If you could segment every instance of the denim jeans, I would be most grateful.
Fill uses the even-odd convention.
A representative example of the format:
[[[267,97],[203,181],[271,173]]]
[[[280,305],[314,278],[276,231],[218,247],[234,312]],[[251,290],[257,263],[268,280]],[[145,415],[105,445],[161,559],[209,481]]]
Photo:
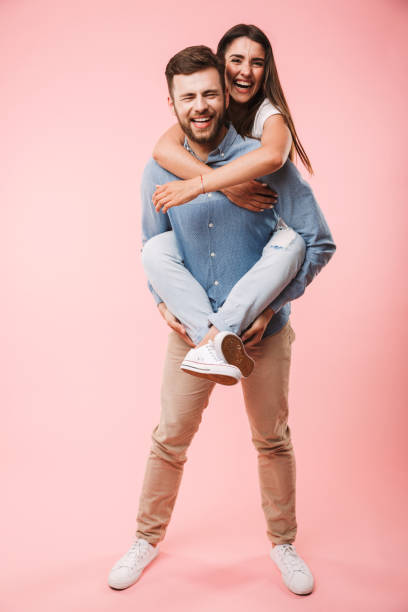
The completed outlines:
[[[303,262],[306,249],[305,243],[302,237],[280,220],[275,231],[263,249],[262,256],[236,284],[227,297],[223,305],[214,313],[209,299],[205,290],[185,267],[172,231],[163,232],[151,238],[145,244],[143,250],[143,263],[146,274],[152,286],[171,312],[176,316],[186,329],[187,333],[194,343],[198,344],[207,333],[210,326],[214,325],[219,331],[229,331],[239,334],[249,327],[259,314],[274,300],[296,275]]]
[[[288,419],[288,394],[291,348],[295,335],[289,322],[280,331],[261,340],[258,344],[247,349],[256,364],[253,373],[241,382],[253,444],[258,454],[258,472],[262,506],[266,520],[267,536],[274,544],[292,543],[296,538],[297,526],[295,509],[296,465]],[[136,535],[154,545],[163,540],[173,511],[181,481],[188,448],[198,429],[215,383],[183,372],[179,367],[190,347],[173,331],[170,333],[162,383],[160,421],[153,431],[151,448],[147,463],[139,504]],[[224,452],[228,453],[229,441],[226,435]]]

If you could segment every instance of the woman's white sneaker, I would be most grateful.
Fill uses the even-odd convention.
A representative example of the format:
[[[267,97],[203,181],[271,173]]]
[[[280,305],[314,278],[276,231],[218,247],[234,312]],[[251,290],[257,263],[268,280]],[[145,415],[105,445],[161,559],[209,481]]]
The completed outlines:
[[[270,555],[272,559],[281,571],[283,581],[290,591],[296,594],[302,595],[311,593],[314,586],[314,579],[310,569],[304,561],[299,557],[293,544],[275,545],[272,549]]]
[[[159,547],[150,545],[146,540],[139,538],[134,541],[131,547],[124,556],[115,563],[110,572],[108,579],[109,586],[115,589],[124,589],[130,586],[136,582],[144,569],[159,553]]]
[[[217,334],[214,339],[214,347],[219,357],[225,359],[226,362],[239,368],[241,375],[245,378],[251,374],[254,368],[254,360],[247,354],[244,343],[238,335],[234,333],[226,331],[224,331]]]
[[[205,378],[218,383],[226,385],[233,385],[239,382],[241,375],[239,368],[234,365],[229,364],[216,350],[213,341],[209,340],[207,343],[197,348],[190,349],[180,367],[185,372],[194,376]]]

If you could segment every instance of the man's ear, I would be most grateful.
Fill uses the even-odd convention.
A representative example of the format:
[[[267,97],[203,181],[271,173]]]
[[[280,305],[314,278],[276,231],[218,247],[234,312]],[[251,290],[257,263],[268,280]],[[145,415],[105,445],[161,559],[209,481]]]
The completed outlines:
[[[174,104],[174,101],[170,95],[168,97],[168,104],[170,109],[175,116]]]

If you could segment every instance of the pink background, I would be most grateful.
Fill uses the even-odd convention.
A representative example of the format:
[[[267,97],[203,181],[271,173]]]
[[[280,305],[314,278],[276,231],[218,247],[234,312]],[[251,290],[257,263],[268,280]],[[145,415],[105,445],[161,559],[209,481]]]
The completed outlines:
[[[0,599],[2,612],[86,610],[249,611],[280,610],[402,612],[408,610],[406,579],[407,421],[402,371],[406,350],[406,193],[407,3],[401,1],[348,1],[231,2],[145,2],[97,0],[3,0],[0,5],[1,237],[1,400],[3,412]],[[316,574],[316,592],[301,601],[285,588],[270,558],[258,488],[256,462],[239,388],[217,388],[191,450],[175,512],[159,557],[137,585],[121,593],[110,590],[106,582],[110,567],[131,543],[151,432],[158,419],[160,382],[167,332],[147,289],[140,261],[140,174],[158,136],[170,123],[163,72],[168,58],[186,45],[204,43],[214,47],[225,30],[238,22],[257,23],[272,39],[283,85],[299,134],[317,172],[311,183],[331,227],[339,252],[293,308],[292,323],[297,334],[292,368],[290,422],[298,465],[298,536],[295,544]]]

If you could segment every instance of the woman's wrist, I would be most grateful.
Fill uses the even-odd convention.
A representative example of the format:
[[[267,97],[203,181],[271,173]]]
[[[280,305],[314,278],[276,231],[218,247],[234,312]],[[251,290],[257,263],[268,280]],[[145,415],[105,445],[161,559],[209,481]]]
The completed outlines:
[[[189,180],[192,191],[192,198],[190,199],[193,199],[197,197],[204,192],[203,186],[203,182],[204,176],[200,175]]]

